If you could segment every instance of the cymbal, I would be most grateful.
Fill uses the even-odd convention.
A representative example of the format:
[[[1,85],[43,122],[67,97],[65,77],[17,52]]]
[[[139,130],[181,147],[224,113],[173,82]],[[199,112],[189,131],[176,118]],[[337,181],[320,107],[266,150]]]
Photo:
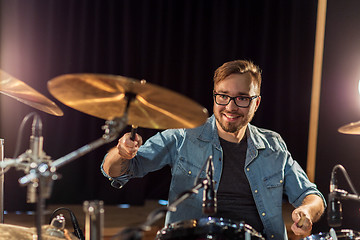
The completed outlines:
[[[85,113],[102,119],[111,120],[115,118],[123,116],[127,107],[128,99],[133,97],[129,104],[128,111],[128,124],[134,125],[146,128],[158,129],[177,128],[193,128],[202,125],[206,120],[208,116],[208,110],[190,99],[175,92],[156,85],[134,79],[116,75],[96,74],[65,74],[52,79],[48,83],[48,88],[50,93],[57,99],[70,107]]]
[[[339,128],[338,131],[341,133],[347,134],[351,134],[355,135],[360,134],[360,121],[356,122],[353,122],[345,125]]]
[[[0,92],[19,101],[37,109],[50,114],[57,116],[62,116],[63,114],[62,110],[53,102],[40,93],[35,90],[23,82],[15,78],[9,74],[2,70],[0,70]]]
[[[5,240],[17,240],[21,239],[26,240],[30,240],[37,239],[36,228],[30,228],[19,226],[7,224],[0,224],[0,239]],[[61,239],[72,240],[79,239],[76,237],[66,229],[64,229],[62,233],[60,231],[53,228],[53,227],[49,225],[45,225],[43,226],[42,227],[42,239],[47,240],[59,240]]]

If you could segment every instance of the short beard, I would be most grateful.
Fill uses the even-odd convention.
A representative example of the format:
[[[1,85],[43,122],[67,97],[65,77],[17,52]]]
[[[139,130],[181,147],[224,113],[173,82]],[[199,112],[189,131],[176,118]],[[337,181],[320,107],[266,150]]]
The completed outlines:
[[[224,124],[223,123],[220,118],[221,118],[222,112],[220,112],[220,116],[219,117],[216,113],[215,116],[215,117],[217,121],[220,126],[225,132],[232,133],[236,133],[240,131],[240,129],[246,126],[247,126],[248,123],[251,122],[252,119],[254,115],[253,113],[251,116],[248,115],[244,117],[245,116],[240,116],[243,117],[242,121],[237,125],[233,124],[226,125]]]

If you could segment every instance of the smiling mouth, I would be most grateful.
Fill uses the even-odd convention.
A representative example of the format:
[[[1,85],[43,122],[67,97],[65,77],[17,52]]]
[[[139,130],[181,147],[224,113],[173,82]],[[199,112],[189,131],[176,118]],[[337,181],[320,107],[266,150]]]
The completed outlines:
[[[239,118],[242,116],[238,115],[234,115],[226,113],[222,113],[222,115],[226,118],[230,120],[234,120]]]

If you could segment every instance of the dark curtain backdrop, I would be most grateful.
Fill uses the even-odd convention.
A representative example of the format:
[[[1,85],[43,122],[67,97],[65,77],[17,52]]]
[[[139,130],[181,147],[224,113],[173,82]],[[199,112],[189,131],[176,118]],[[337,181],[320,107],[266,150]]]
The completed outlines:
[[[43,122],[44,151],[55,160],[101,137],[104,121],[70,108],[55,99],[47,90],[47,81],[59,75],[70,73],[94,73],[115,74],[140,79],[171,89],[192,99],[207,108],[212,114],[212,78],[214,70],[226,61],[237,59],[250,59],[263,69],[262,102],[253,122],[257,126],[272,129],[280,133],[287,143],[290,151],[302,167],[306,168],[307,146],[316,19],[317,1],[310,0],[292,1],[200,0],[196,1],[154,0],[77,0],[1,0],[1,57],[0,68],[34,88],[55,102],[64,112],[64,116],[56,117],[39,111],[1,94],[1,128],[0,137],[5,140],[5,157],[12,157],[20,124],[25,115],[33,111],[39,112]],[[98,199],[104,200],[106,204],[128,203],[141,204],[147,199],[166,199],[170,178],[169,169],[164,169],[140,179],[135,179],[121,190],[112,188],[109,181],[102,176],[99,169],[103,156],[117,142],[112,142],[58,169],[63,178],[54,183],[53,192],[48,202],[62,204],[81,203],[85,200]],[[10,210],[26,208],[25,199],[25,188],[18,186],[17,179],[25,174],[12,168],[5,176],[5,208]],[[22,139],[22,153],[29,147],[30,122]],[[139,133],[146,139],[157,131],[149,129],[139,129]],[[323,178],[328,179],[328,172]]]

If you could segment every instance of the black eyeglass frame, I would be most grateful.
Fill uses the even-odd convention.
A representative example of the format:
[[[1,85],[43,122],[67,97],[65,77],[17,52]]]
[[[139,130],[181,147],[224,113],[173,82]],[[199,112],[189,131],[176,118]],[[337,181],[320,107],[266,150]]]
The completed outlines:
[[[231,100],[233,100],[236,106],[242,108],[248,108],[250,105],[253,99],[255,99],[259,97],[261,95],[249,96],[250,97],[246,96],[240,96],[242,95],[238,96],[232,97],[226,94],[224,94],[216,93],[214,90],[213,94],[214,100],[217,105],[225,106],[229,104]],[[249,99],[249,102],[247,106],[240,106],[237,104],[235,99],[239,97],[245,98]],[[216,96],[219,96],[218,95],[226,96],[230,99],[229,100],[226,104],[219,104],[216,100]]]

